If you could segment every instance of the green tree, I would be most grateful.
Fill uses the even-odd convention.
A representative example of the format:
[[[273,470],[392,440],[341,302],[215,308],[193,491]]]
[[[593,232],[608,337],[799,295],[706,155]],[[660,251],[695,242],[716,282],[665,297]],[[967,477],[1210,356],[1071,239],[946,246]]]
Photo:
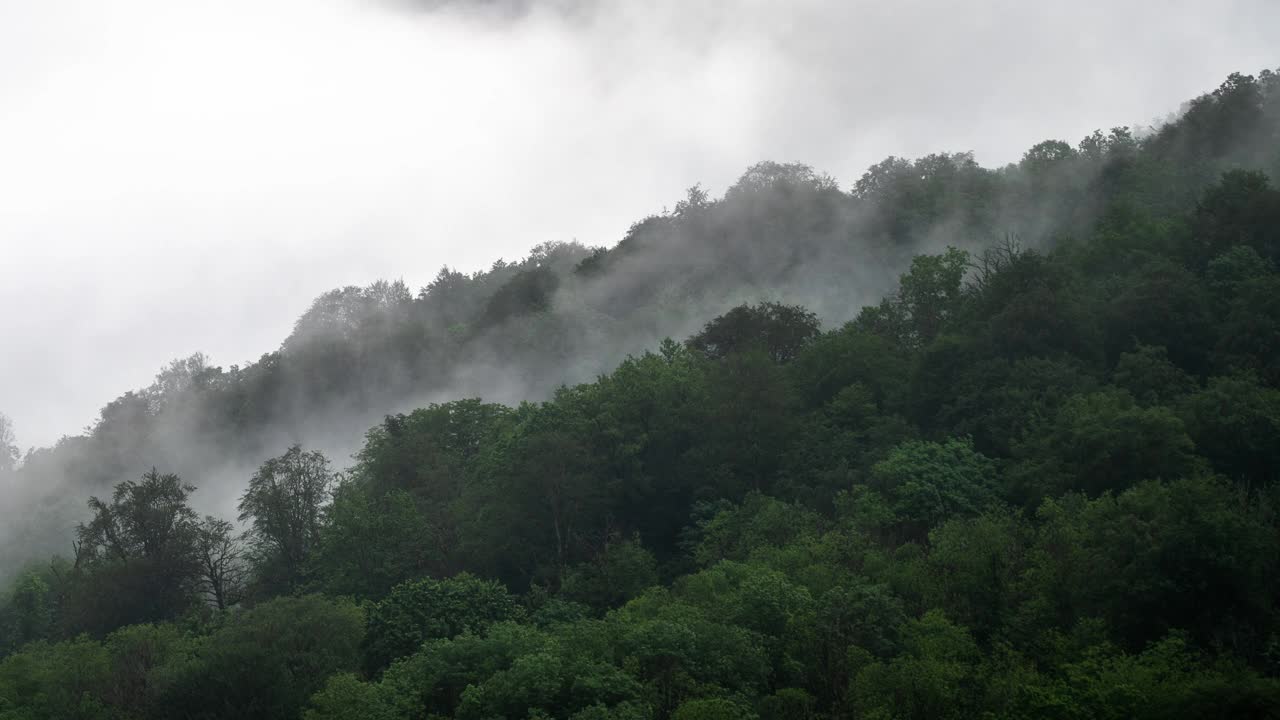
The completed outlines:
[[[593,560],[573,566],[566,575],[562,584],[561,591],[566,598],[598,608],[608,608],[618,606],[652,586],[658,585],[658,568],[653,554],[646,550],[640,542],[637,535],[627,539],[611,538]]]
[[[943,443],[912,441],[901,444],[872,468],[869,484],[876,491],[884,494],[907,537],[917,537],[949,517],[977,514],[995,501],[998,482],[995,463],[974,450],[970,439],[951,439]]]
[[[1188,431],[1200,454],[1209,459],[1215,469],[1233,479],[1255,484],[1264,484],[1280,478],[1280,390],[1262,385],[1251,373],[1212,378],[1206,388],[1185,398],[1180,406]]]
[[[1223,371],[1251,371],[1257,373],[1264,382],[1273,387],[1280,387],[1280,275],[1274,273],[1239,282],[1219,330],[1214,356],[1216,366]]]
[[[1206,190],[1196,209],[1195,222],[1195,235],[1198,259],[1203,263],[1234,246],[1249,246],[1262,257],[1278,263],[1280,258],[1280,191],[1271,187],[1270,179],[1263,173],[1236,168],[1223,174],[1220,181]]]
[[[814,698],[804,690],[797,688],[784,688],[777,691],[772,695],[763,698],[760,705],[760,714],[761,720],[813,720],[817,717]]]
[[[105,631],[129,623],[174,618],[190,606],[199,572],[197,561],[198,518],[187,502],[193,488],[174,474],[161,474],[153,469],[137,481],[123,481],[115,486],[109,503],[94,497],[88,502],[93,518],[78,527],[77,567],[82,570],[66,619],[73,628]]]
[[[296,444],[283,455],[266,461],[253,476],[239,502],[240,520],[250,522],[249,540],[255,553],[261,581],[286,587],[294,586],[302,580],[308,558],[319,543],[322,509],[329,497],[335,478],[324,455],[315,451],[305,452]]]
[[[1038,598],[1025,607],[1030,622],[1068,627],[1081,618],[1101,617],[1128,648],[1137,649],[1174,629],[1184,629],[1205,646],[1222,646],[1247,656],[1261,651],[1273,613],[1269,596],[1275,586],[1276,542],[1267,505],[1245,498],[1223,481],[1190,477],[1167,482],[1146,481],[1114,497],[1109,494],[1092,501],[1069,495],[1057,501],[1046,501],[1039,510],[1040,528],[1029,559],[1028,577]]]
[[[1122,490],[1139,480],[1150,478],[1176,478],[1197,473],[1203,464],[1193,453],[1194,447],[1183,422],[1173,411],[1165,407],[1140,407],[1127,392],[1110,389],[1069,398],[1053,416],[1034,423],[1013,451],[1020,462],[1009,471],[1015,494],[1032,500],[1070,490],[1080,490],[1094,496],[1109,490]]]
[[[727,699],[713,698],[690,700],[680,705],[672,716],[672,720],[750,720],[757,717],[755,713],[738,703]]]
[[[277,598],[232,616],[224,626],[200,641],[191,657],[166,669],[154,701],[160,717],[181,717],[196,720],[298,718],[311,696],[323,687],[328,676],[357,669],[365,620],[359,608],[350,603],[312,596]]]
[[[406,490],[392,490],[382,494],[364,483],[348,480],[336,486],[331,504],[325,509],[319,544],[310,560],[311,572],[327,593],[364,598],[377,598],[385,595],[399,583],[452,566],[451,559],[440,555],[439,527],[429,520]]]
[[[100,644],[85,637],[56,643],[38,642],[30,645],[22,652],[0,660],[0,716],[21,720],[45,718],[65,718],[69,720],[111,720],[115,715],[103,700],[104,693],[111,685],[110,655]]]
[[[1145,345],[1139,345],[1134,351],[1122,354],[1114,371],[1113,378],[1116,385],[1128,391],[1142,407],[1162,405],[1173,406],[1181,398],[1196,391],[1198,386],[1194,379],[1180,368],[1169,362],[1165,348]]]
[[[480,579],[467,573],[443,580],[425,579],[397,585],[387,597],[372,606],[369,611],[367,632],[364,642],[364,669],[370,673],[378,673],[398,658],[410,655],[430,639],[450,639],[465,632],[480,633],[493,623],[519,618],[520,610],[515,598],[500,583]]]
[[[930,610],[921,619],[909,621],[904,628],[904,653],[888,662],[872,662],[858,671],[851,684],[851,693],[860,712],[868,715],[909,719],[958,718],[969,716],[976,704],[973,681],[978,671],[979,650],[966,629],[951,622],[940,610]]]
[[[49,638],[54,630],[55,598],[47,581],[38,572],[28,571],[17,576],[0,608],[0,657],[30,642]]]
[[[776,362],[785,363],[795,358],[798,353],[820,334],[820,323],[816,315],[803,307],[785,305],[773,302],[763,302],[756,305],[740,305],[708,323],[702,331],[687,341],[688,346],[711,359],[722,359],[732,354],[749,349],[762,349]]]
[[[962,284],[969,259],[967,252],[950,247],[943,255],[922,255],[914,258],[910,270],[901,277],[898,298],[909,314],[916,340],[923,344],[935,338],[962,309]]]

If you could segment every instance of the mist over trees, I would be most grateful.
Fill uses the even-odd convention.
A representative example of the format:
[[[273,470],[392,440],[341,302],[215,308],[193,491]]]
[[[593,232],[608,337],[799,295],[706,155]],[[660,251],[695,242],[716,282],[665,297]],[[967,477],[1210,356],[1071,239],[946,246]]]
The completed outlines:
[[[965,153],[885,159],[849,188],[801,164],[758,163],[718,198],[695,186],[671,209],[640,221],[611,249],[551,243],[472,275],[445,268],[418,293],[397,281],[337,289],[319,297],[276,351],[244,366],[216,367],[200,354],[168,364],[150,387],[119,396],[87,432],[18,458],[0,415],[0,478],[6,473],[0,611],[0,717],[597,718],[1274,717],[1280,707],[1280,522],[1276,514],[1280,392],[1280,75],[1233,75],[1160,129],[1099,131],[1075,144],[1047,140],[1008,168],[984,169]],[[194,505],[202,492],[237,500],[239,526]]]
[[[12,420],[0,412],[0,474],[6,475],[15,469],[19,460],[20,452],[16,442],[16,436]]]

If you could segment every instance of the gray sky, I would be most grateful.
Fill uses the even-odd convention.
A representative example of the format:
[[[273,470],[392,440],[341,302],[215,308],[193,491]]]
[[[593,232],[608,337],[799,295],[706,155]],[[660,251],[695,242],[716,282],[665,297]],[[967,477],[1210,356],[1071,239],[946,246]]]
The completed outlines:
[[[215,4],[158,0],[0,0],[0,410],[14,418],[22,445],[47,444],[90,423],[102,405],[126,389],[145,386],[165,361],[202,349],[218,364],[242,363],[276,347],[314,296],[329,288],[387,277],[423,285],[443,263],[471,271],[550,239],[612,245],[631,222],[677,201],[684,188],[700,180],[716,194],[757,160],[802,161],[830,173],[846,187],[884,156],[972,150],[985,165],[1006,164],[1038,140],[1057,136],[1074,142],[1094,128],[1155,122],[1230,73],[1280,65],[1280,4],[1273,0],[881,1],[827,0],[603,0],[586,16],[540,11],[506,22],[449,12],[405,13],[388,0],[221,0]]]

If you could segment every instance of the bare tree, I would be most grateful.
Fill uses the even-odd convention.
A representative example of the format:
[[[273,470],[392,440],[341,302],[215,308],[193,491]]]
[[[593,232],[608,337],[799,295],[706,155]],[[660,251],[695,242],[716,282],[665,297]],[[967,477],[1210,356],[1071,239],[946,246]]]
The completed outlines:
[[[196,552],[199,569],[198,586],[208,601],[218,609],[222,610],[239,602],[243,596],[247,571],[243,546],[234,533],[234,528],[230,522],[207,515],[196,529]]]
[[[998,240],[967,264],[967,268],[971,276],[971,283],[974,289],[979,292],[985,290],[999,273],[1008,269],[1024,252],[1020,237],[1015,233],[1005,233],[1002,239]]]

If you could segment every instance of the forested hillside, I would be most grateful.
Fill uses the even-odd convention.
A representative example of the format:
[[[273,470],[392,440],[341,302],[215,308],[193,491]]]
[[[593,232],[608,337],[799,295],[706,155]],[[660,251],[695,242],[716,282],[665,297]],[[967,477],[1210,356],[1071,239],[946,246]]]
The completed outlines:
[[[11,463],[0,447],[0,573],[10,576],[0,607],[0,718],[677,718],[1280,717],[1280,188],[1280,74],[1234,75],[1159,129],[1098,132],[1075,144],[1047,140],[1008,168],[984,169],[965,153],[882,161],[849,188],[804,166],[759,163],[717,199],[697,186],[670,209],[639,222],[611,249],[556,243],[470,276],[446,268],[417,294],[398,281],[336,290],[317,299],[278,350],[244,366],[213,367],[200,355],[167,365],[152,386],[112,401],[92,429]]]

